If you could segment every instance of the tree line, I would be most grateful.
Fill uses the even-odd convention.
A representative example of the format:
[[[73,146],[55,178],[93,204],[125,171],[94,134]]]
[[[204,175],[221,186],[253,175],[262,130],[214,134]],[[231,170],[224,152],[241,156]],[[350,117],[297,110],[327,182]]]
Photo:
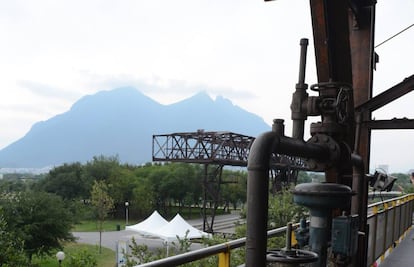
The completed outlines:
[[[0,246],[5,249],[0,252],[0,266],[30,266],[33,255],[45,255],[61,248],[64,242],[73,240],[71,230],[75,224],[85,219],[96,220],[100,222],[106,217],[107,208],[109,208],[109,216],[121,218],[125,217],[125,202],[128,201],[130,213],[135,221],[145,217],[155,209],[159,210],[166,217],[173,216],[173,208],[194,207],[200,206],[203,197],[202,188],[202,181],[204,173],[203,166],[183,163],[177,164],[168,163],[164,164],[154,164],[150,163],[140,166],[134,166],[120,163],[117,157],[97,156],[85,164],[77,163],[69,163],[53,168],[49,173],[42,175],[15,174],[4,175],[0,183]],[[239,183],[225,184],[221,190],[223,206],[236,205],[245,202],[246,194],[246,175],[243,171],[223,170],[223,180],[237,180]],[[104,198],[99,197],[102,188],[109,195]]]
[[[88,202],[91,197],[90,193],[94,181],[102,181],[107,184],[110,197],[114,200],[115,210],[113,216],[124,217],[125,201],[129,203],[128,207],[132,217],[136,219],[142,218],[149,214],[155,209],[167,217],[175,215],[171,213],[171,207],[176,207],[180,210],[184,207],[197,207],[201,205],[203,197],[203,185],[204,169],[203,165],[182,163],[148,163],[141,166],[136,166],[120,163],[117,157],[111,157],[97,156],[85,164],[77,163],[64,164],[53,169],[42,179],[37,182],[34,187],[37,190],[56,194],[66,200],[76,200]],[[244,171],[224,170],[222,176],[223,181],[236,181],[236,183],[226,183],[221,186],[221,198],[223,206],[229,205],[236,206],[240,203],[244,203],[246,198],[246,185],[247,175]]]
[[[108,204],[109,215],[115,218],[125,218],[125,201],[129,203],[130,216],[136,221],[147,216],[156,209],[166,217],[171,217],[185,208],[200,208],[203,200],[203,181],[205,172],[204,165],[180,163],[149,163],[139,166],[120,163],[117,157],[98,156],[85,163],[67,163],[52,169],[49,173],[42,175],[15,174],[5,175],[0,182],[0,246],[7,249],[0,250],[0,266],[28,266],[33,255],[49,254],[56,249],[62,247],[63,242],[73,240],[71,233],[72,226],[83,219],[96,219],[100,216],[103,220],[107,215],[106,206],[104,211],[92,208],[102,204],[101,200],[96,200],[97,184],[108,193],[103,204]],[[222,175],[220,206],[224,208],[241,206],[246,200],[247,174],[245,170],[224,169]],[[292,203],[291,195],[284,194],[269,197],[269,224],[272,228],[284,225],[300,213]],[[392,174],[398,177],[395,187],[411,193],[413,188],[406,174]],[[298,183],[324,180],[323,176],[313,173],[299,172]],[[238,236],[244,236],[246,227],[238,227]]]

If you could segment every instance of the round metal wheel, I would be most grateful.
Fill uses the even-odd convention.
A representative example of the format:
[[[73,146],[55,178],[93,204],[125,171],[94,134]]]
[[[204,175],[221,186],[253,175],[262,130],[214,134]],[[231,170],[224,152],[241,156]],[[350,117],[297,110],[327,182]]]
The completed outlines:
[[[290,250],[277,249],[273,249],[268,251],[267,256],[267,262],[273,262],[291,264],[298,264],[309,263],[314,262],[318,260],[318,256],[317,253],[311,251],[303,250],[298,250],[294,249]]]

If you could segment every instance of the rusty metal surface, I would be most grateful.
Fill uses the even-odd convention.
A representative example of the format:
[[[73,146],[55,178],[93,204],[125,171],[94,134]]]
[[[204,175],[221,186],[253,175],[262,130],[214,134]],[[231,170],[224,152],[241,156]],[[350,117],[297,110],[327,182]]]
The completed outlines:
[[[348,5],[347,1],[342,1],[310,0],[315,51],[318,79],[318,83],[333,81],[337,81],[352,84],[351,59],[349,43],[348,22]]]
[[[159,135],[153,135],[153,161],[168,161],[194,163],[212,163],[236,166],[247,166],[248,151],[254,138],[249,136],[244,135],[231,132],[207,132],[200,130],[196,132],[178,133]]]
[[[372,120],[365,122],[361,123],[370,130],[393,130],[410,129],[414,129],[414,121],[413,119],[403,118],[399,119],[396,118],[389,120]]]
[[[195,163],[204,165],[204,172],[202,181],[203,189],[203,231],[210,232],[214,232],[214,224],[216,211],[220,203],[221,185],[229,182],[222,179],[222,171],[224,166],[247,166],[247,162],[252,142],[256,139],[253,137],[226,131],[219,132],[199,130],[196,132],[186,132],[156,135],[153,135],[152,150],[153,161]],[[274,174],[272,181],[273,187],[276,191],[281,189],[278,185],[286,183],[296,183],[298,170],[306,169],[304,158],[275,154],[271,159],[270,167]],[[208,213],[207,209],[207,203],[211,203],[212,207]]]
[[[410,92],[414,90],[414,75],[406,78],[401,82],[385,91],[370,99],[358,106],[356,110],[360,112],[369,111],[373,112],[374,111],[399,98]]]

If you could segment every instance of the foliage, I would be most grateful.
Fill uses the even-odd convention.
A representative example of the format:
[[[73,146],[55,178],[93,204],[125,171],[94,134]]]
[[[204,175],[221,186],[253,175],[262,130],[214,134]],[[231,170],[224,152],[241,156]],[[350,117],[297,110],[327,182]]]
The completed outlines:
[[[402,191],[405,193],[414,193],[414,186],[412,183],[408,174],[398,173],[394,173],[390,175],[398,179],[396,180],[392,190]]]
[[[225,206],[229,207],[230,203],[233,209],[237,209],[241,205],[246,202],[247,192],[247,172],[237,171],[223,170],[223,181],[230,182],[223,185],[221,190],[222,194],[222,198],[223,198],[225,202]]]
[[[34,254],[48,254],[54,249],[61,248],[61,242],[74,240],[70,231],[73,224],[73,217],[65,202],[58,196],[42,192],[36,192],[28,191],[13,195],[13,196],[2,200],[5,221],[7,222],[7,231],[13,234],[16,240],[22,240],[24,250],[30,261]]]
[[[97,245],[92,245],[70,242],[72,243],[65,243],[64,246],[63,251],[65,254],[65,258],[62,262],[62,267],[79,267],[88,266],[87,263],[93,266],[106,267],[113,267],[115,263],[115,252],[108,248],[103,248],[101,255],[99,253]],[[50,256],[44,255],[46,256],[39,257],[35,255],[32,261],[32,266],[45,267],[57,267],[57,260],[55,255],[57,251],[54,251]],[[96,260],[96,265],[93,264]]]
[[[288,222],[298,222],[301,218],[306,217],[307,211],[304,207],[297,205],[293,202],[293,195],[288,187],[276,195],[269,195],[268,223],[268,228],[273,229],[281,227],[286,226]],[[285,247],[285,234],[281,234],[283,235],[268,239],[267,248],[280,248]],[[237,225],[235,229],[236,237],[240,238],[246,236],[247,231],[245,223],[241,225]],[[244,250],[238,251],[238,258],[244,260]]]
[[[86,249],[81,249],[67,256],[67,260],[65,262],[64,266],[67,267],[94,267],[98,266],[97,259],[97,257],[91,253]]]
[[[0,253],[0,267],[24,266],[28,266],[28,261],[26,257],[25,258],[23,243],[22,241],[7,230],[7,224],[3,217],[0,214],[0,248],[1,246]]]
[[[307,183],[312,182],[312,179],[310,175],[305,171],[300,171],[298,172],[297,183],[299,184],[303,183]]]
[[[293,202],[293,194],[288,190],[283,190],[278,194],[274,196],[269,197],[269,205],[268,220],[270,228],[276,228],[286,226],[288,222],[299,222],[300,218],[304,217],[305,211],[306,211],[304,207],[297,205]]]
[[[87,204],[91,197],[91,192],[94,180],[104,181],[110,189],[109,194],[114,201],[114,216],[122,219],[125,215],[125,200],[130,203],[129,210],[130,218],[142,218],[148,215],[153,209],[157,209],[166,217],[174,215],[171,207],[178,206],[178,212],[183,212],[184,207],[196,207],[200,205],[203,198],[203,188],[204,170],[202,165],[182,163],[149,163],[142,166],[133,166],[119,163],[118,156],[96,156],[85,164],[77,163],[66,164],[54,168],[47,175],[34,185],[35,190],[57,194],[66,200],[76,200],[78,204],[82,201]],[[223,170],[222,178],[226,183],[221,185],[221,194],[220,205],[228,209],[230,205],[234,208],[240,207],[246,200],[246,189],[247,173],[242,171]],[[21,188],[25,184],[3,184],[6,189],[14,187]],[[83,219],[91,219],[90,213],[85,211]],[[233,181],[237,183],[227,183]],[[0,182],[0,191],[2,184]]]
[[[102,226],[108,214],[113,208],[114,205],[113,200],[108,193],[108,187],[104,181],[94,181],[91,193],[91,202],[94,208],[95,208],[96,216],[98,223],[98,229],[100,234],[99,243],[99,251],[101,252],[101,246],[103,226]]]
[[[131,251],[131,254],[126,254],[126,252],[124,252],[126,260],[126,264],[125,262],[126,267],[130,267],[138,265],[137,264],[149,262],[150,262],[160,258],[156,257],[153,252],[149,250],[147,245],[138,245],[134,237],[133,236],[131,242],[133,243],[129,246]]]
[[[89,191],[90,183],[83,174],[82,165],[79,163],[73,163],[71,164],[65,164],[61,166],[56,167],[49,172],[45,179],[41,180],[36,186],[38,189],[43,190],[50,193],[54,193],[60,196],[64,199],[72,200],[73,199],[86,199],[89,195]]]

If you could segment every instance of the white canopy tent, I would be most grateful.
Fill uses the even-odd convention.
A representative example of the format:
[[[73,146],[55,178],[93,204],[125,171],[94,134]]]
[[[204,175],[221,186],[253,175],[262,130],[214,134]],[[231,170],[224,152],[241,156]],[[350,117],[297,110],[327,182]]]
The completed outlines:
[[[137,232],[143,235],[154,235],[154,231],[156,231],[164,226],[168,224],[168,221],[166,220],[155,210],[148,218],[141,222],[137,224],[129,226],[126,226],[126,230],[136,231]]]
[[[195,239],[205,237],[209,237],[209,234],[195,228],[188,223],[178,214],[170,221],[170,222],[159,229],[155,232],[153,234],[163,239],[168,242],[176,240],[177,236],[182,239],[186,237],[189,239]],[[188,230],[188,235],[187,233]]]
[[[127,228],[125,229],[137,232],[142,235],[152,236],[158,238],[162,239],[167,247],[167,256],[169,253],[169,244],[172,242],[177,240],[177,237],[181,239],[187,238],[188,239],[195,239],[205,237],[211,237],[211,235],[195,228],[188,223],[178,214],[169,222],[164,219],[157,211],[154,211],[151,216],[150,216],[142,222],[135,225],[125,227]]]

